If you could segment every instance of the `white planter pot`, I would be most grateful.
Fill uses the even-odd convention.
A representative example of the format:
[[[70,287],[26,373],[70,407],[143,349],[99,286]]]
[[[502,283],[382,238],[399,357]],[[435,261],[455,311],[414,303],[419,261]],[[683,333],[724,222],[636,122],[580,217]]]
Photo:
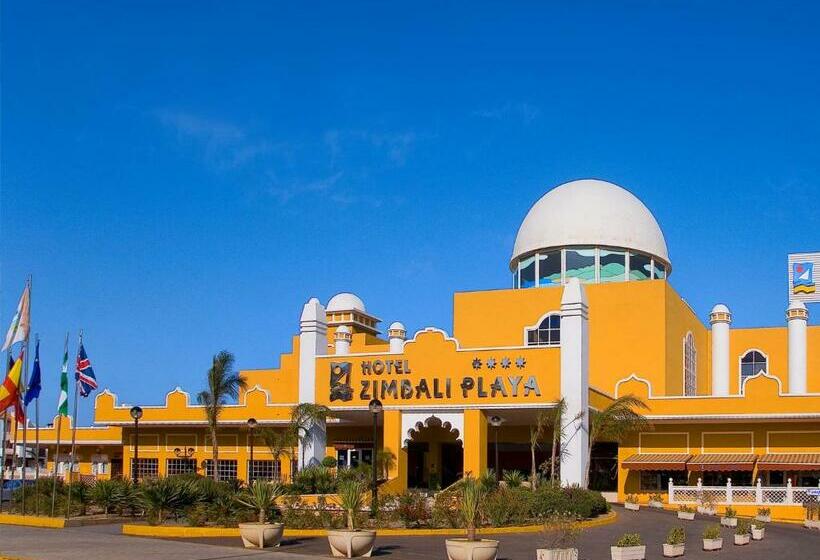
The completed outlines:
[[[694,520],[695,514],[694,512],[686,512],[678,511],[677,516],[679,519],[688,520]]]
[[[649,505],[650,508],[663,509],[663,502],[657,501],[650,501],[648,505]]]
[[[464,538],[457,539],[446,539],[445,543],[448,560],[495,560],[497,556],[499,541],[488,539],[481,539],[474,541],[470,541]]]
[[[367,557],[371,556],[376,536],[376,530],[328,530],[328,540],[331,550],[333,556],[350,558],[359,557]]]
[[[239,530],[243,543],[246,548],[262,548],[279,546],[283,533],[284,527],[284,523],[260,523],[239,523]]]
[[[733,517],[729,518],[730,517],[722,517],[721,520],[721,525],[727,527],[736,527],[737,525],[737,518]]]
[[[709,539],[703,538],[703,550],[707,551],[711,551],[718,550],[722,549],[723,542],[722,538],[713,539]]]
[[[755,519],[759,521],[767,523],[771,522],[771,515],[764,516],[762,515],[756,515]]]
[[[636,503],[634,503],[626,502],[624,505],[625,509],[633,511],[639,511],[640,507],[640,505]]]
[[[698,506],[697,509],[698,513],[700,513],[706,515],[715,515],[716,511],[715,508],[711,507],[706,507]]]
[[[570,548],[566,549],[537,549],[537,560],[578,560],[578,549],[574,548]]]
[[[644,544],[640,546],[622,547],[612,546],[610,547],[611,553],[611,560],[644,560],[646,547]]]
[[[751,535],[753,540],[762,540],[764,537],[765,528],[757,529],[753,527],[751,530]]]
[[[820,520],[805,520],[804,523],[804,527],[812,529],[820,529]]]
[[[740,545],[740,546],[749,544],[750,540],[750,534],[746,533],[748,534],[741,535],[735,534],[734,537],[734,544],[736,545]]]
[[[664,543],[663,546],[663,556],[671,558],[683,556],[685,551],[685,544],[672,545]]]

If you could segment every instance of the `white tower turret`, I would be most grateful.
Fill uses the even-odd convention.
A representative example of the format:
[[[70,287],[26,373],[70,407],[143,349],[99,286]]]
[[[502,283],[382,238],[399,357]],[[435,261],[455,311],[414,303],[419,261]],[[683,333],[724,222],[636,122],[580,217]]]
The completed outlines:
[[[786,314],[788,326],[788,385],[790,394],[807,394],[807,332],[808,312],[805,304],[799,301],[791,301]]]
[[[393,322],[388,329],[389,345],[390,353],[403,353],[404,344],[406,339],[406,330],[404,325],[400,322]]]
[[[729,394],[729,364],[731,312],[725,304],[716,304],[710,314],[710,320],[712,332],[712,394],[716,396],[724,396]]]
[[[346,325],[341,325],[336,330],[334,335],[335,347],[335,355],[345,355],[349,354],[352,340],[352,332],[350,327]]]

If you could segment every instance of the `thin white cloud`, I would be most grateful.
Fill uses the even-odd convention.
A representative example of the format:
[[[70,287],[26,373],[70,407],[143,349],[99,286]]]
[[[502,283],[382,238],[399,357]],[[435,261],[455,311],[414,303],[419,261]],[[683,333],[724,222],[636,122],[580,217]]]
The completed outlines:
[[[540,117],[541,111],[539,107],[526,102],[521,102],[515,103],[509,102],[501,106],[495,108],[478,110],[471,113],[476,117],[494,120],[520,120],[525,124],[529,124]]]
[[[319,193],[326,193],[337,184],[343,173],[340,171],[329,176],[314,180],[304,181],[291,181],[283,183],[276,182],[268,188],[268,194],[279,200],[283,204],[303,195]]]

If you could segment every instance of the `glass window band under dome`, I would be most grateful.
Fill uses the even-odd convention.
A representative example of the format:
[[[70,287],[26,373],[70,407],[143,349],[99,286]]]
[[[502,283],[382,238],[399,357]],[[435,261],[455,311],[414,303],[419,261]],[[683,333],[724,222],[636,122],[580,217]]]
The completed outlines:
[[[668,263],[657,257],[636,251],[617,247],[571,246],[562,248],[545,249],[517,258],[512,276],[514,288],[544,287],[563,285],[569,278],[577,277],[583,283],[601,283],[656,279],[664,279],[668,276],[670,268]]]

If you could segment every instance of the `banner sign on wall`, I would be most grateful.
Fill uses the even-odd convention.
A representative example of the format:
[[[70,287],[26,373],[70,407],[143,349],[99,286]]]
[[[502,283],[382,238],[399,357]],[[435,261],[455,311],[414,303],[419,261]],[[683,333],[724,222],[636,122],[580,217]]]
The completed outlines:
[[[813,253],[797,253],[788,255],[788,266],[789,300],[794,300],[801,301],[805,303],[816,302],[820,302],[820,289],[817,285],[820,274],[820,252]]]

